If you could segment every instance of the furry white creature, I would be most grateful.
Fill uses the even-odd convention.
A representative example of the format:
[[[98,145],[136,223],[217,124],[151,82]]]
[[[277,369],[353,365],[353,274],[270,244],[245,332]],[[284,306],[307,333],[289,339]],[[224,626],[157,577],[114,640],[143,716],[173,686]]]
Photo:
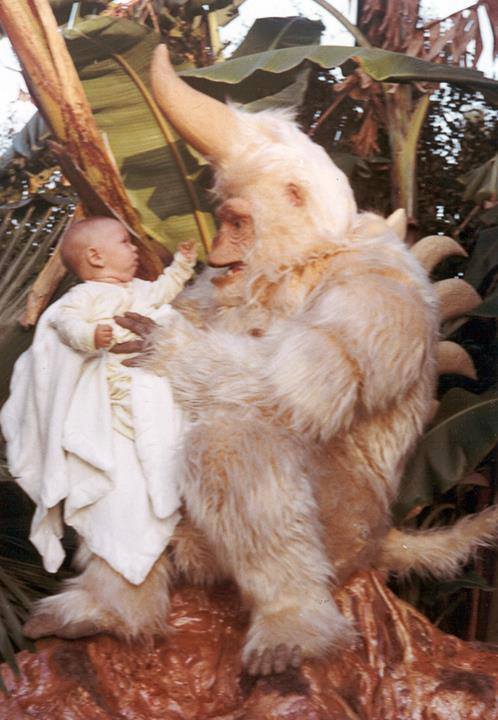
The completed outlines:
[[[208,261],[220,270],[206,272],[177,306],[183,311],[167,327],[154,327],[136,315],[119,322],[146,338],[146,353],[139,361],[152,371],[168,374],[176,399],[192,417],[182,488],[189,527],[180,525],[172,553],[175,566],[195,582],[221,575],[234,578],[252,615],[242,658],[247,672],[269,674],[299,664],[301,656],[318,656],[354,640],[354,629],[336,607],[330,590],[357,569],[377,564],[404,574],[412,569],[450,574],[477,546],[491,540],[498,524],[496,511],[476,516],[450,531],[412,536],[390,528],[389,506],[396,497],[405,461],[429,416],[435,383],[439,317],[437,298],[424,269],[398,236],[391,223],[371,213],[359,213],[348,181],[323,150],[302,133],[287,113],[272,111],[248,115],[207,97],[187,86],[172,70],[165,46],[157,49],[152,68],[153,89],[164,114],[186,140],[211,159],[215,172],[220,224]],[[95,603],[105,609],[96,584],[91,587]],[[155,603],[155,586],[149,594],[149,603]]]

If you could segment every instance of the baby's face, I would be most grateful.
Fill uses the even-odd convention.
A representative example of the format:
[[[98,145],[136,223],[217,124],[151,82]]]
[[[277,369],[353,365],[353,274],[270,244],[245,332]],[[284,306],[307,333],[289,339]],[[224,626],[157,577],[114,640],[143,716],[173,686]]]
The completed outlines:
[[[105,262],[105,269],[120,282],[127,282],[134,278],[139,263],[138,256],[138,251],[135,245],[131,241],[129,234],[124,227],[116,225],[105,236],[100,238],[99,246]]]

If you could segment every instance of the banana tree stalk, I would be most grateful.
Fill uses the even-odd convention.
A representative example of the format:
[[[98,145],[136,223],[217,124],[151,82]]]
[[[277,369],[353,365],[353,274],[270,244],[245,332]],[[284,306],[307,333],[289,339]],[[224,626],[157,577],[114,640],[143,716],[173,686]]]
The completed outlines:
[[[88,181],[102,199],[131,229],[140,253],[141,266],[147,278],[155,278],[162,268],[161,263],[143,231],[139,218],[128,198],[122,180],[109,160],[104,144],[78,76],[58,28],[57,23],[47,0],[0,0],[0,22],[9,36],[22,65],[23,72],[36,104],[56,138],[82,170]]]
[[[391,176],[391,200],[393,208],[402,207],[406,209],[409,227],[416,225],[417,207],[417,148],[422,127],[425,120],[430,103],[429,95],[424,95],[414,103],[412,96],[412,89],[410,85],[398,87],[393,95],[385,93],[387,124],[392,159]]]

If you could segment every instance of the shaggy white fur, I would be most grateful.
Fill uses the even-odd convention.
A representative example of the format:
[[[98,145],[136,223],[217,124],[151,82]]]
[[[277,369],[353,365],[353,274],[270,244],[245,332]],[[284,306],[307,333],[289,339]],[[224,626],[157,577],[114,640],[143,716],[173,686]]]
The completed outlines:
[[[174,563],[190,578],[203,582],[220,575],[235,578],[252,617],[242,659],[250,673],[280,671],[299,662],[300,655],[319,655],[354,639],[354,630],[336,606],[329,590],[355,570],[379,562],[400,572],[432,566],[440,573],[450,572],[480,544],[496,534],[497,512],[465,522],[452,534],[440,533],[421,537],[389,533],[389,504],[395,498],[404,464],[429,415],[435,380],[438,318],[437,298],[424,271],[385,220],[370,213],[358,213],[348,181],[322,149],[302,134],[287,113],[270,111],[251,116],[223,107],[223,117],[231,123],[229,143],[215,152],[216,192],[220,199],[241,198],[252,210],[255,242],[242,258],[244,270],[232,276],[223,271],[207,272],[177,305],[184,313],[150,334],[144,364],[152,372],[168,374],[177,400],[188,412],[192,422],[186,449],[182,490],[192,535],[181,525],[173,550]],[[156,628],[167,607],[167,573],[165,567],[147,578],[137,597],[137,613],[143,596],[158,604],[156,615],[147,605],[140,623],[98,587],[105,583],[102,567],[94,570],[90,563],[86,577],[96,605],[64,609],[62,632],[86,613],[95,625],[108,628],[111,612],[115,631],[136,635]],[[174,121],[180,132],[181,82],[172,95],[166,92],[159,98],[166,116],[176,100]],[[184,96],[195,102],[194,117],[202,115],[196,93],[189,87]],[[187,138],[195,138],[199,128],[189,117]]]

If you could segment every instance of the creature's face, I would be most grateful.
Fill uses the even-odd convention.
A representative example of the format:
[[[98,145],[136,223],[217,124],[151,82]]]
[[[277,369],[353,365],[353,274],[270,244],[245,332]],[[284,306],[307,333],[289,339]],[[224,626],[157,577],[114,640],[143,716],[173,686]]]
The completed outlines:
[[[106,271],[121,282],[128,282],[134,278],[138,265],[138,251],[125,228],[117,222],[105,236],[99,239],[98,248]]]
[[[208,263],[214,267],[230,267],[233,273],[242,268],[245,258],[255,242],[254,224],[252,218],[250,204],[242,198],[231,198],[220,207],[217,213],[220,223],[219,229],[213,241],[213,245],[208,257]]]

